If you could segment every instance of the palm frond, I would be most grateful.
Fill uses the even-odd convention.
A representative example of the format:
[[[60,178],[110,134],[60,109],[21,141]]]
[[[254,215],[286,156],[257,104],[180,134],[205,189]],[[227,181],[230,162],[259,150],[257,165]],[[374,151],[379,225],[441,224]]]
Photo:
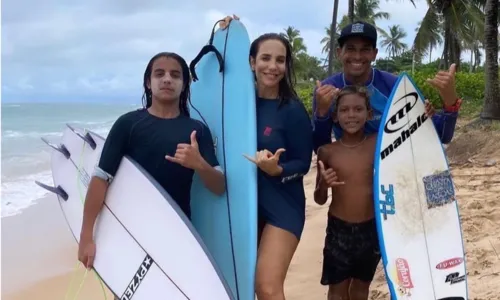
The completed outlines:
[[[413,50],[418,54],[423,56],[427,54],[429,47],[434,46],[438,43],[441,36],[442,26],[442,20],[437,10],[432,6],[428,8],[428,9],[418,28],[413,44]]]

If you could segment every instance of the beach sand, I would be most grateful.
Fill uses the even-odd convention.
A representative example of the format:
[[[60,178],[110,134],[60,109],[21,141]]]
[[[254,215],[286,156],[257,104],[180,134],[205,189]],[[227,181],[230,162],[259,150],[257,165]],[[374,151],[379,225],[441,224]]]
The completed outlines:
[[[76,244],[66,224],[56,200],[51,196],[19,215],[2,219],[2,300],[35,299],[40,300],[77,299],[94,300],[105,299],[101,287],[93,274],[89,272],[87,276],[78,298],[74,297],[84,273],[84,269],[79,266],[75,274],[76,254]],[[457,190],[457,199],[462,222],[468,277],[469,299],[486,300],[500,299],[500,152],[498,142],[490,147],[464,137],[455,143],[475,143],[480,148],[474,153],[464,153],[453,149],[466,149],[457,145],[451,145],[448,150],[458,159],[449,158]],[[285,285],[287,300],[326,299],[327,289],[319,284],[321,274],[322,254],[328,205],[318,206],[312,199],[316,169],[313,162],[311,170],[305,179],[307,195],[307,218],[303,238],[293,259]],[[387,287],[380,264],[371,288],[370,299],[389,299]],[[75,279],[69,297],[65,298],[73,275]],[[489,137],[490,144],[499,140],[499,136]],[[42,246],[42,241],[49,241],[47,246]],[[112,299],[109,293],[106,299]]]

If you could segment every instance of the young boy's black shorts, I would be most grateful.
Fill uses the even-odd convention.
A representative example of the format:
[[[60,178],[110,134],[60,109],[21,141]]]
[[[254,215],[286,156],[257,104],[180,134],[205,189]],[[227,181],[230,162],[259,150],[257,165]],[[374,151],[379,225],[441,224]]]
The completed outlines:
[[[370,220],[362,223],[349,223],[339,219],[329,214],[326,232],[325,244],[323,252],[324,257],[323,262],[323,268],[321,282],[322,285],[328,285],[337,284],[351,278],[360,280],[366,282],[372,282],[378,264],[381,258],[380,254],[376,223],[375,219]]]

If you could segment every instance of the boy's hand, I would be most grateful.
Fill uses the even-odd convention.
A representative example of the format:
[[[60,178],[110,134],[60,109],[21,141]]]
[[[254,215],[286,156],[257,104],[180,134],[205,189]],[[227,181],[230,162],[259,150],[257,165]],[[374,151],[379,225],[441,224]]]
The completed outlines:
[[[203,159],[199,151],[198,143],[196,137],[196,131],[193,131],[190,137],[192,143],[188,144],[182,143],[177,145],[177,148],[174,157],[167,155],[165,157],[166,160],[179,164],[186,168],[189,168],[194,170],[198,170],[203,164]]]
[[[322,161],[318,161],[319,166],[320,170],[319,169],[321,175],[320,184],[326,185],[328,187],[333,187],[346,184],[344,183],[346,182],[339,182],[335,171],[331,168],[325,169],[324,165]]]

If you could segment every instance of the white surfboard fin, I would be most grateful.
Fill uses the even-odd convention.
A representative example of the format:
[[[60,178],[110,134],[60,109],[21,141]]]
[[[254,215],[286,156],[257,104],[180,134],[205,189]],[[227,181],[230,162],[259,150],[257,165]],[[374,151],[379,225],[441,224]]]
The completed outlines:
[[[94,150],[96,149],[96,143],[89,133],[85,133],[85,135],[77,131],[75,128],[68,124],[66,124],[68,128],[70,128],[75,134],[81,138]]]
[[[42,141],[55,150],[59,152],[64,155],[66,159],[69,159],[71,155],[69,151],[65,146],[66,145],[60,144],[59,146],[55,144],[50,142],[46,139],[42,137]]]
[[[59,185],[56,187],[49,186],[38,181],[35,181],[36,184],[50,192],[51,192],[59,196],[66,201],[68,200],[68,195],[60,185]]]

